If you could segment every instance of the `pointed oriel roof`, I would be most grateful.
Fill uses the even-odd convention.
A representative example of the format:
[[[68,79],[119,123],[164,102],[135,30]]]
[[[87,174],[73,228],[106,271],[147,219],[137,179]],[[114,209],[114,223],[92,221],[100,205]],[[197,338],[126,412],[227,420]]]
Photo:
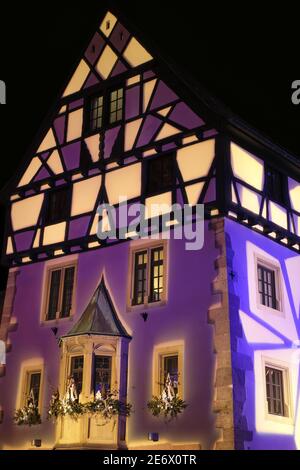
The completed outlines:
[[[122,325],[118,317],[110,295],[105,284],[104,278],[103,277],[100,283],[89,302],[86,308],[77,322],[67,334],[62,337],[82,335],[104,335],[130,337]]]

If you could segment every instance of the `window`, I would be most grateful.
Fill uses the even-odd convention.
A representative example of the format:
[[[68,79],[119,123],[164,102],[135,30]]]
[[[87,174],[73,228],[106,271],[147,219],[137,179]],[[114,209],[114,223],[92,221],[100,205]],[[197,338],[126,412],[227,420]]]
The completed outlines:
[[[111,92],[110,97],[109,123],[111,124],[118,121],[122,120],[123,116],[123,88],[119,89]]]
[[[173,387],[175,394],[179,393],[178,392],[178,384],[179,380],[178,375],[178,354],[173,354],[175,355],[162,355],[161,358],[161,362],[160,366],[161,370],[161,378],[160,383],[161,391],[163,390],[165,383],[169,376],[169,378]]]
[[[272,168],[266,168],[266,183],[267,193],[270,199],[274,200],[280,204],[286,204],[286,178],[283,174]]]
[[[48,200],[45,221],[46,225],[51,225],[63,221],[67,219],[69,215],[69,188],[64,188],[59,190],[51,191],[48,195]]]
[[[40,404],[40,399],[41,377],[41,371],[28,371],[27,374],[27,380],[25,394],[25,399],[24,401],[26,405],[33,400],[35,405],[38,407]]]
[[[71,357],[70,376],[74,379],[76,387],[77,395],[79,396],[82,390],[83,378],[83,373],[84,357],[82,356],[73,356],[75,357]]]
[[[268,406],[268,413],[274,415],[285,416],[284,405],[284,394],[283,375],[283,371],[272,367],[267,366],[265,367],[266,387],[266,395]]]
[[[260,304],[278,310],[278,302],[276,296],[276,292],[275,271],[261,264],[257,264],[258,282],[258,288]]]
[[[175,344],[170,343],[161,344],[154,347],[153,364],[153,382],[152,391],[153,395],[160,395],[162,392],[167,379],[169,378],[171,382],[174,391],[180,398],[184,399],[184,371],[183,367],[184,363],[184,342],[179,342]]]
[[[98,391],[103,392],[103,390],[107,391],[111,390],[112,365],[112,356],[104,356],[100,355],[100,356],[96,355],[95,358],[94,381],[94,393],[96,394]]]
[[[165,296],[165,247],[161,245],[157,246],[151,247],[134,252],[134,271],[133,282],[132,305],[142,305],[146,303],[152,303],[164,300]]]
[[[174,182],[175,168],[175,160],[174,153],[170,153],[162,156],[158,157],[152,159],[147,162],[147,177],[146,192],[148,195],[153,193],[162,192],[167,189],[171,188]]]
[[[49,271],[48,276],[48,298],[46,312],[46,320],[54,320],[58,318],[65,318],[70,316],[71,312],[74,295],[74,293],[75,265],[56,268]]]
[[[103,96],[99,96],[92,98],[92,99],[90,103],[90,120],[89,122],[90,126],[90,130],[96,130],[101,128],[103,123]]]

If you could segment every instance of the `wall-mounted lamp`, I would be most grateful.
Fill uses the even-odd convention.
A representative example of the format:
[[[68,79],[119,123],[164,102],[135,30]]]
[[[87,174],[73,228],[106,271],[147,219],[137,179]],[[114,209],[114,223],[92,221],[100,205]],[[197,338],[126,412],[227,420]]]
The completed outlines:
[[[159,433],[155,432],[151,432],[149,433],[148,434],[148,440],[155,442],[159,441]]]

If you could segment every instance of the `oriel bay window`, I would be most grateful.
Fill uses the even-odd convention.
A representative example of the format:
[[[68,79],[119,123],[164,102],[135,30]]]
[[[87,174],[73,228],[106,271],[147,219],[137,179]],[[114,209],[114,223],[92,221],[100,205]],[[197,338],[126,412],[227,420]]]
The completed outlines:
[[[47,276],[48,291],[46,307],[46,320],[52,320],[69,317],[71,315],[74,298],[74,285],[76,270],[76,265],[70,265],[68,266],[63,266],[54,268],[48,271]]]
[[[141,305],[158,302],[164,300],[166,296],[166,278],[165,274],[166,270],[166,253],[165,244],[152,246],[138,250],[133,253],[133,269],[132,284],[131,305]]]

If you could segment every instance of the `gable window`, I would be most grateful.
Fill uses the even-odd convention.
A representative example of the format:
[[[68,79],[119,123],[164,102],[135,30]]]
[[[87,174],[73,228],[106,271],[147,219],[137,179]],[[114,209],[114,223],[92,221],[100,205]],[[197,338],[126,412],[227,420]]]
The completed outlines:
[[[112,365],[112,356],[96,355],[95,358],[94,381],[94,391],[95,395],[99,390],[103,395],[103,393],[111,390]]]
[[[103,97],[102,95],[95,97],[91,99],[90,106],[90,119],[89,124],[90,130],[96,130],[101,128],[103,124],[103,109],[104,104]]]
[[[284,403],[284,378],[283,371],[279,369],[273,367],[265,366],[266,390],[266,395],[268,407],[268,413],[274,415],[285,416]]]
[[[164,245],[157,245],[148,247],[134,252],[133,261],[133,267],[132,298],[131,305],[140,305],[158,302],[165,299],[165,285],[166,281],[165,276],[165,249]]]
[[[122,120],[123,116],[123,88],[122,88],[115,90],[110,93],[110,98],[109,119],[109,123],[111,124],[118,121]]]
[[[173,387],[175,394],[179,393],[178,392],[178,354],[174,354],[170,355],[162,355],[160,358],[160,363],[161,377],[160,381],[161,393],[168,378],[169,379]]]
[[[46,311],[46,320],[52,320],[69,317],[71,313],[74,295],[75,265],[71,265],[52,269],[48,273],[48,295]]]
[[[172,187],[174,182],[175,168],[175,160],[174,153],[169,153],[152,159],[147,162],[147,176],[146,191],[147,195],[155,193],[162,192]]]
[[[270,167],[266,169],[266,183],[267,193],[269,198],[280,204],[285,205],[287,201],[286,200],[286,185],[287,183],[285,175],[274,169]]]
[[[76,388],[77,396],[79,396],[82,390],[83,378],[83,376],[84,356],[73,356],[72,358],[71,356],[70,373],[70,377],[72,377],[73,378],[76,385]]]
[[[69,214],[69,188],[64,188],[62,189],[56,190],[49,192],[48,197],[48,201],[46,211],[45,221],[46,225],[49,225],[64,221],[68,218]]]

